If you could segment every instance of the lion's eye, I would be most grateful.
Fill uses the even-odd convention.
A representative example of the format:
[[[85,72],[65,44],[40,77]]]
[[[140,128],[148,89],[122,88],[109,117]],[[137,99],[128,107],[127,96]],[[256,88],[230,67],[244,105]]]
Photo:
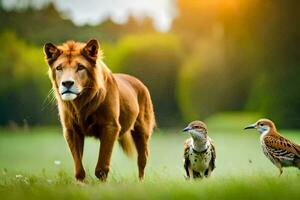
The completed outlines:
[[[85,69],[85,68],[82,64],[78,64],[77,71],[77,72]]]
[[[60,65],[56,67],[57,72],[58,71],[62,71],[62,66]]]

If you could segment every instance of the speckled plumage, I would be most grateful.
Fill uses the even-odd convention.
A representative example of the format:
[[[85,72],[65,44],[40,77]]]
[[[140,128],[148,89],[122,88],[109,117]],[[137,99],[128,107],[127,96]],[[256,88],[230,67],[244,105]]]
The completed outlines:
[[[208,138],[208,140],[210,144],[206,150],[202,152],[196,152],[193,148],[193,142],[192,138],[188,138],[190,139],[187,139],[184,145],[184,167],[186,172],[186,176],[189,178],[198,178],[209,177],[211,173],[215,168],[215,160],[216,156],[214,144],[210,138]]]
[[[298,167],[300,170],[300,146],[287,139],[282,136],[277,132],[271,132],[264,136],[261,142],[262,144],[262,148],[265,155],[270,159],[273,164],[279,168],[280,172],[281,175],[282,171],[282,167]]]
[[[207,179],[215,168],[215,163],[216,155],[215,146],[212,139],[207,135],[207,130],[206,125],[202,122],[196,121],[191,123],[188,130],[191,131],[202,130],[204,134],[202,138],[193,137],[193,133],[191,138],[187,139],[184,145],[184,168],[186,173],[186,177],[189,179],[201,178],[206,177]],[[197,152],[196,147],[201,148]],[[200,141],[200,146],[199,144]]]
[[[300,146],[294,143],[288,139],[282,136],[277,130],[275,124],[271,120],[265,119],[261,119],[251,127],[258,129],[259,132],[261,132],[261,136],[260,139],[263,152],[268,159],[278,168],[281,176],[283,171],[282,168],[285,167],[296,167],[300,169]],[[263,127],[268,127],[264,129]]]

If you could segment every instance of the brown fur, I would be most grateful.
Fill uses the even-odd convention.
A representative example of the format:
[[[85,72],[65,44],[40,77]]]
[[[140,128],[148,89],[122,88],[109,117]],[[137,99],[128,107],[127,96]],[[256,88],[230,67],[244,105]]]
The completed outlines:
[[[143,180],[148,153],[148,142],[155,124],[155,120],[151,98],[147,88],[137,79],[131,76],[124,74],[113,74],[101,60],[101,54],[97,40],[91,40],[87,43],[80,43],[72,41],[67,42],[62,45],[57,47],[53,44],[47,43],[44,48],[49,69],[49,75],[53,85],[56,95],[61,122],[65,138],[68,144],[73,157],[75,176],[77,180],[82,181],[85,177],[85,171],[83,167],[82,161],[84,141],[85,136],[93,136],[99,139],[101,143],[98,162],[96,167],[95,174],[99,179],[105,181],[107,177],[110,167],[110,161],[114,143],[119,138],[121,146],[125,152],[131,156],[137,150],[138,158],[139,178]],[[80,92],[74,100],[64,101],[59,91],[59,87],[65,75],[72,78]],[[84,66],[84,70],[79,72],[79,63]],[[58,70],[60,66],[63,70]]]

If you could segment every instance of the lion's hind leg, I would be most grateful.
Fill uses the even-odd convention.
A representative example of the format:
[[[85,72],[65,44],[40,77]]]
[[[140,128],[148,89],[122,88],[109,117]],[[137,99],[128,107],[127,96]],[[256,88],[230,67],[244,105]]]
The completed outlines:
[[[143,127],[135,127],[135,128],[132,132],[133,139],[136,147],[137,153],[138,154],[137,161],[139,173],[139,179],[142,180],[144,179],[144,172],[147,161],[148,155],[148,143],[149,135]]]

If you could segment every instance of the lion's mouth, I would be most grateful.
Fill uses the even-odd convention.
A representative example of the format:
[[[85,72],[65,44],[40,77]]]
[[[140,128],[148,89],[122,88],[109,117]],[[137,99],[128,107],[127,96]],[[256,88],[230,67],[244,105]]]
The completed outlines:
[[[69,101],[73,100],[78,97],[78,93],[73,92],[73,91],[68,90],[61,93],[62,100],[67,101]]]
[[[63,92],[62,91],[61,95],[68,94],[73,94],[77,95],[79,94],[72,91],[68,90]]]

